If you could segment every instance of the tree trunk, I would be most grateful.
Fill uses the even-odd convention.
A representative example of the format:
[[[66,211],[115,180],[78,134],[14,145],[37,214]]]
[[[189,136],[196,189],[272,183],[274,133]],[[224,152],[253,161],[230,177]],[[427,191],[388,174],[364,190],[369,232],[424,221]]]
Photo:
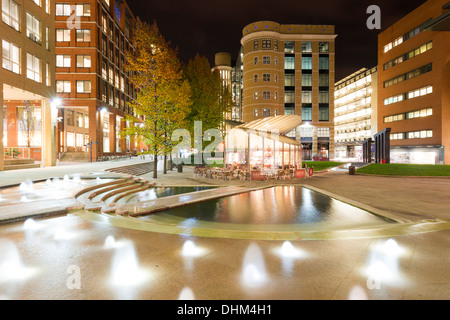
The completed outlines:
[[[173,162],[172,153],[170,153],[170,171],[173,171]]]
[[[155,145],[154,152],[154,163],[153,178],[156,179],[157,179],[157,171],[158,157],[157,148]]]
[[[164,158],[164,167],[163,174],[167,174],[167,156],[165,153]]]

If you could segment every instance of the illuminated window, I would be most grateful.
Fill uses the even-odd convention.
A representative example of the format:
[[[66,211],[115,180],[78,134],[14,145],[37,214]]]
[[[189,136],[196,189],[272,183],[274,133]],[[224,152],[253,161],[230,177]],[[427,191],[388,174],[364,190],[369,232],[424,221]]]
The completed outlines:
[[[26,15],[26,27],[27,37],[33,41],[39,43],[41,39],[40,22],[37,18],[28,13]]]
[[[27,54],[27,78],[33,80],[37,82],[41,82],[41,60],[35,56],[28,53]]]
[[[21,73],[20,72],[20,50],[18,47],[11,43],[5,40],[2,40],[2,52],[3,50],[2,67],[5,69],[13,72],[17,74]]]
[[[69,55],[56,55],[56,67],[70,67],[71,65],[71,56]]]
[[[70,40],[70,30],[68,29],[56,29],[56,41],[59,42],[69,42]]]
[[[86,81],[82,80],[84,81],[76,81],[76,87],[77,93],[91,93],[91,81]]]
[[[56,92],[59,93],[70,93],[71,91],[71,82],[69,81],[57,80],[56,83]]]
[[[80,30],[76,30],[76,41],[79,42],[90,42],[91,40],[91,31],[88,29],[78,29]]]
[[[21,30],[20,29],[20,25],[19,20],[20,22],[19,6],[15,1],[11,0],[3,0],[2,5],[2,21],[17,31]]]

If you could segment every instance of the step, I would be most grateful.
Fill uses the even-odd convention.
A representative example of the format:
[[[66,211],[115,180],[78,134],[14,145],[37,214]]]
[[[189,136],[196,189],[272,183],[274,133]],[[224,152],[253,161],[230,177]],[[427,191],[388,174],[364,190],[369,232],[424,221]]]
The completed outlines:
[[[19,159],[5,159],[4,161],[4,165],[6,166],[19,165],[32,164],[36,163],[34,159],[22,158]]]
[[[40,168],[40,164],[36,164],[32,163],[34,164],[28,164],[10,165],[5,165],[4,168],[5,171],[17,170],[26,169]]]

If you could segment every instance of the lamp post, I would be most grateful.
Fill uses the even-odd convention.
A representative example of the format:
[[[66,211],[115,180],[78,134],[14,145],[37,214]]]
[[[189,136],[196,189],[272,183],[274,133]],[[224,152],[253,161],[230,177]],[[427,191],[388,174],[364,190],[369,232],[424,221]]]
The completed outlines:
[[[92,163],[92,148],[93,144],[98,144],[98,142],[93,142],[92,139],[91,139],[90,143],[86,145],[85,146],[85,147],[89,147],[90,149],[90,163]]]

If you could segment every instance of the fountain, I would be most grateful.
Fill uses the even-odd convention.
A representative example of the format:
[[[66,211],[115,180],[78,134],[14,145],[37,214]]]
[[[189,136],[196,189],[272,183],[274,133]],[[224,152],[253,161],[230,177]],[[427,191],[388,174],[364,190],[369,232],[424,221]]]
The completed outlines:
[[[184,287],[179,296],[178,300],[195,300],[195,298],[193,292],[190,288],[186,287]]]
[[[28,218],[24,223],[24,230],[37,230],[43,227],[41,226],[43,225],[38,224],[34,219],[30,218]]]
[[[70,183],[70,179],[68,175],[64,175],[63,180],[63,181],[66,185]]]
[[[77,184],[81,184],[81,178],[79,174],[75,174],[73,178],[73,183],[79,185]]]
[[[191,240],[187,240],[184,244],[182,250],[182,255],[186,257],[197,257],[201,255],[202,255],[203,251],[201,248],[197,247],[193,241]]]
[[[399,258],[403,252],[395,240],[391,239],[384,242],[379,242],[371,248],[368,264],[366,268],[367,284],[370,289],[379,289],[384,284],[395,284],[402,280],[402,279],[399,269]]]
[[[19,186],[19,190],[24,193],[32,193],[34,192],[34,188],[33,183],[30,179],[25,180],[27,181],[22,182]]]
[[[349,295],[349,300],[368,300],[367,294],[363,288],[359,286],[356,286],[352,288]]]
[[[244,285],[248,287],[255,288],[259,287],[265,284],[268,280],[267,274],[265,268],[265,264],[263,255],[261,250],[258,245],[252,243],[248,248],[244,257],[243,263],[243,267],[241,277],[241,281]]]
[[[24,265],[17,249],[17,248],[13,242],[9,240],[0,240],[0,283],[9,282],[19,281],[23,281],[30,277],[34,272],[34,270],[26,267]]]
[[[112,263],[111,268],[111,284],[116,287],[134,287],[139,285],[143,283],[148,277],[147,273],[142,270],[139,266],[138,258],[133,244],[131,241],[127,241],[122,245],[117,248],[114,254]]]

